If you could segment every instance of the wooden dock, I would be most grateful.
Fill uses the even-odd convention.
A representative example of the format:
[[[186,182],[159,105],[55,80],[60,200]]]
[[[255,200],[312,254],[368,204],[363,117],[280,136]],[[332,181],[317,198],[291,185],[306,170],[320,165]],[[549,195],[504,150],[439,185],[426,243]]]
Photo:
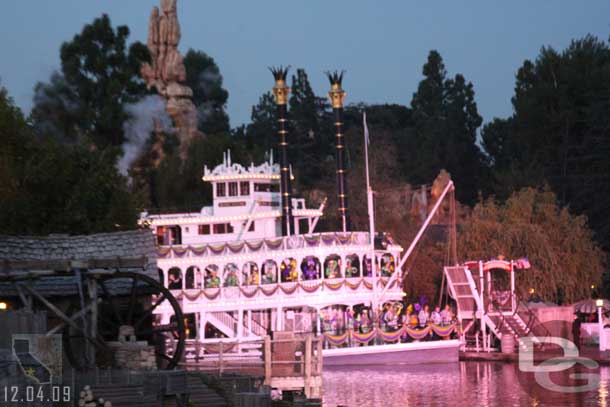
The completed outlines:
[[[262,351],[261,356],[256,358],[242,358],[234,350],[240,347],[235,344],[224,342],[211,348],[215,350],[196,360],[187,360],[181,364],[188,370],[199,371],[221,375],[228,373],[237,373],[264,378],[264,384],[282,391],[295,391],[302,392],[308,398],[321,398],[322,392],[322,371],[323,367],[322,344],[322,339],[310,334],[296,336],[291,332],[275,332],[273,339],[268,336],[261,340],[246,342],[250,345],[259,343]],[[200,345],[206,348],[206,343]]]

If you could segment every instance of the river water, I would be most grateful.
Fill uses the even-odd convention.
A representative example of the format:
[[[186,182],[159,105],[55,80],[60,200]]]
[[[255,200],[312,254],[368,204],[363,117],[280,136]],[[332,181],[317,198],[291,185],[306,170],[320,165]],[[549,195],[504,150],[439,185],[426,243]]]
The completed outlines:
[[[538,377],[533,373],[524,373],[518,369],[518,364],[498,362],[460,362],[451,364],[409,365],[388,367],[381,366],[353,369],[325,368],[323,406],[327,407],[346,406],[352,407],[431,406],[503,406],[609,406],[610,367],[599,367],[591,370],[577,367],[568,370],[546,374],[557,390],[549,390],[548,384],[542,386],[537,383],[545,378]],[[589,379],[573,380],[572,373],[591,374]]]

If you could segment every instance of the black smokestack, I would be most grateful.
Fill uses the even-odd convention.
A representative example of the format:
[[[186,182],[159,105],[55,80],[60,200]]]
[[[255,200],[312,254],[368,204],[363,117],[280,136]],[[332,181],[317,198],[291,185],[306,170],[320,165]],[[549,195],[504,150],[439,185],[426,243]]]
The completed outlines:
[[[286,78],[289,68],[280,67],[276,68],[270,68],[275,80],[275,84],[273,91],[277,107],[279,143],[280,171],[280,186],[282,213],[282,234],[286,236],[291,234],[293,227],[292,215],[290,167],[288,159],[287,146],[287,109],[288,95],[290,90],[286,83]]]
[[[334,73],[327,73],[331,88],[329,92],[329,96],[333,110],[336,145],[337,188],[338,208],[339,214],[341,218],[341,225],[343,232],[351,230],[348,207],[348,201],[345,151],[346,147],[343,123],[343,102],[346,94],[341,87],[344,72],[339,73],[335,71]]]

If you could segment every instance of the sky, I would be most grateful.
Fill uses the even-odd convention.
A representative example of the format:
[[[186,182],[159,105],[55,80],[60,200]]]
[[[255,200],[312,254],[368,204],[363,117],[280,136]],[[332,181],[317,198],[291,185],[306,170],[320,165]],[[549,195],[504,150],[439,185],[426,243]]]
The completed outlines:
[[[450,76],[460,73],[473,83],[479,110],[485,121],[510,115],[516,72],[525,59],[535,59],[543,45],[563,49],[573,40],[591,33],[606,41],[610,36],[610,0],[569,1],[565,0],[546,1],[542,0],[396,1],[333,0],[283,1],[276,0],[238,1],[178,0],[178,15],[182,31],[180,49],[184,55],[189,48],[203,51],[214,58],[219,67],[229,94],[227,109],[233,126],[249,122],[252,107],[263,93],[271,89],[274,80],[266,67],[279,64],[305,69],[316,94],[325,96],[329,87],[323,71],[345,69],[344,88],[347,92],[346,103],[396,103],[408,106],[422,76],[422,67],[430,50],[439,50]],[[6,87],[18,106],[27,114],[31,108],[34,84],[39,81],[47,81],[51,73],[60,67],[59,50],[61,44],[80,32],[83,26],[104,13],[109,15],[114,26],[127,24],[132,32],[128,40],[146,42],[148,19],[152,6],[160,4],[160,0],[5,0],[0,15],[0,85]]]

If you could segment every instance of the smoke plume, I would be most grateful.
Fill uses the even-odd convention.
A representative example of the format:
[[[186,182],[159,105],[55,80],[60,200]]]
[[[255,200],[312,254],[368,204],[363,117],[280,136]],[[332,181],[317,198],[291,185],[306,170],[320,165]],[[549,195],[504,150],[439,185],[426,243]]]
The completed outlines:
[[[123,126],[126,142],[122,145],[123,151],[123,155],[118,164],[118,169],[123,175],[127,175],[127,172],[133,162],[142,152],[153,131],[169,132],[172,128],[172,121],[165,109],[165,101],[160,95],[150,95],[133,104],[127,104],[124,109],[130,117]]]

